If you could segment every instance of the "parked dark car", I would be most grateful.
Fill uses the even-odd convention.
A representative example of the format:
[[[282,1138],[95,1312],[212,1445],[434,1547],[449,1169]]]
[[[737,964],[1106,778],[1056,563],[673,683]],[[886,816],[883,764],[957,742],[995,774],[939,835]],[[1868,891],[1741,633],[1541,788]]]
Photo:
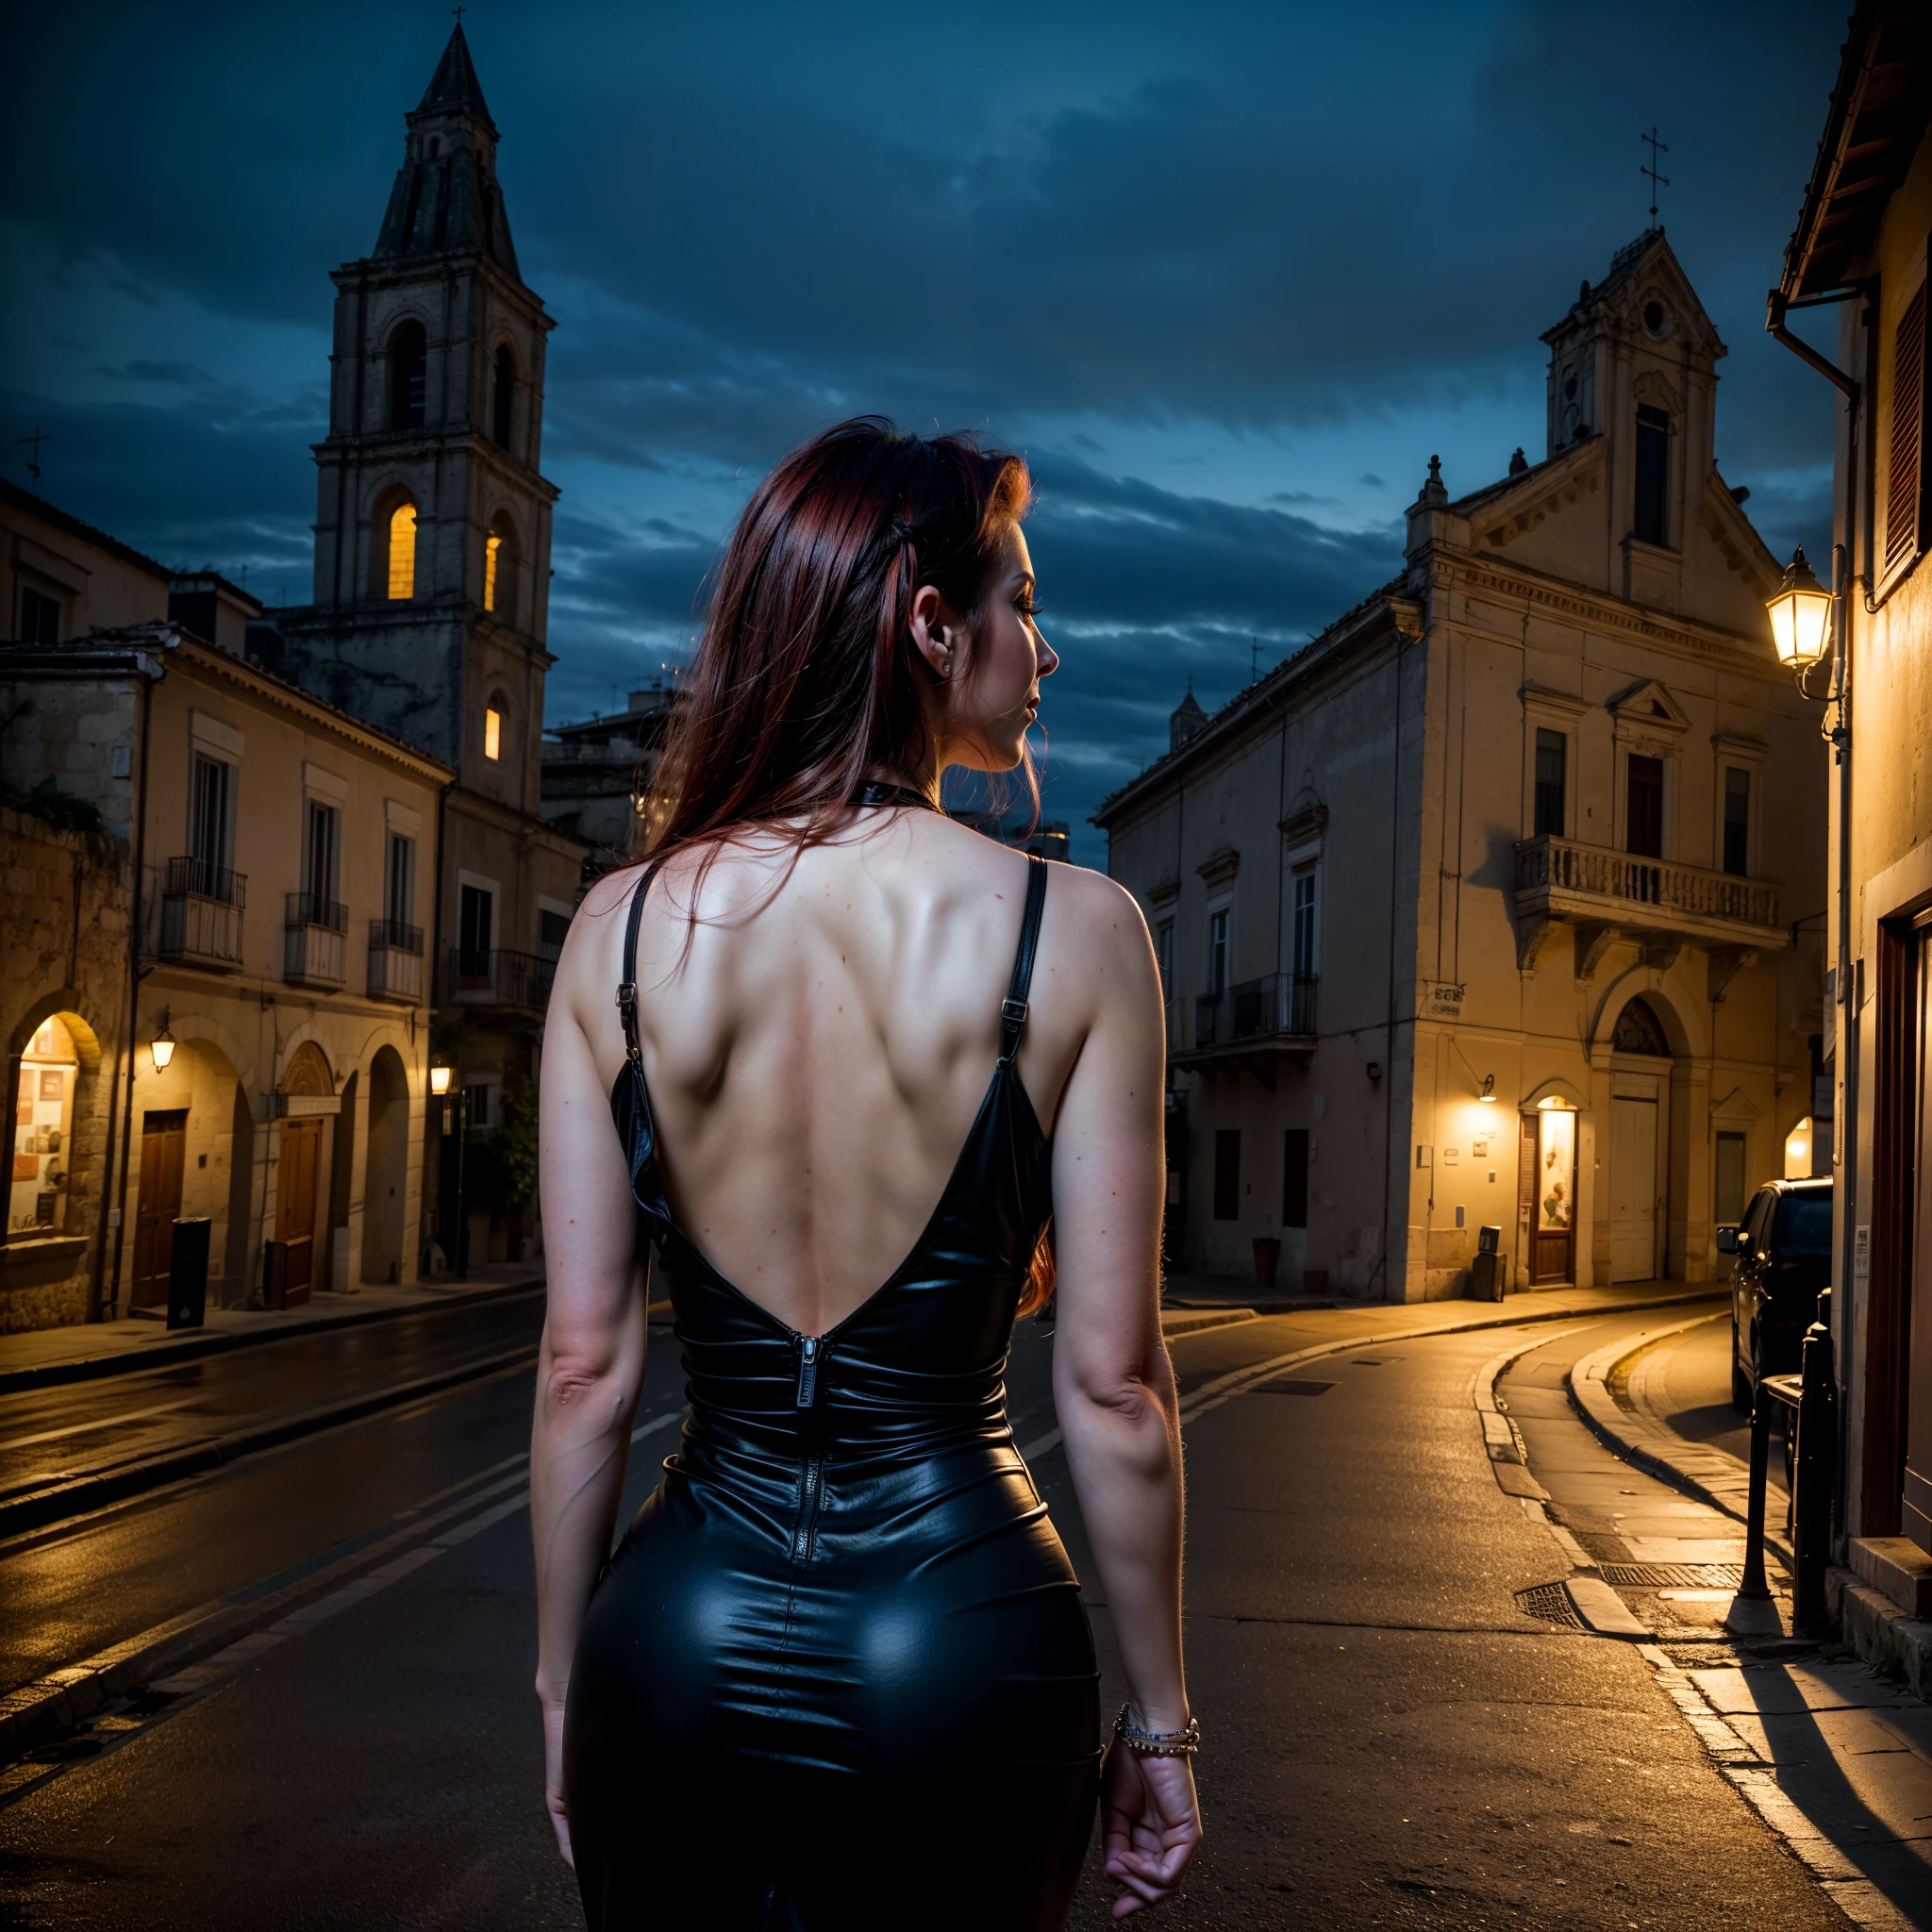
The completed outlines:
[[[1732,1401],[1739,1409],[1750,1413],[1760,1375],[1796,1374],[1801,1367],[1803,1335],[1816,1316],[1817,1297],[1831,1280],[1833,1188],[1828,1177],[1771,1182],[1757,1191],[1738,1227],[1719,1226],[1716,1239],[1719,1253],[1731,1256]]]

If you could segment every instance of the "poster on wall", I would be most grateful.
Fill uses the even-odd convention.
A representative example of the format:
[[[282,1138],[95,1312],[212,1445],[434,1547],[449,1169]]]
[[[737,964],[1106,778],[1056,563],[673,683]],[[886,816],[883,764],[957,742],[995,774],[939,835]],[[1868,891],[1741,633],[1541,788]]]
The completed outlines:
[[[1567,1233],[1573,1225],[1574,1173],[1575,1113],[1549,1108],[1540,1114],[1540,1172],[1538,1191],[1538,1227],[1540,1232]]]

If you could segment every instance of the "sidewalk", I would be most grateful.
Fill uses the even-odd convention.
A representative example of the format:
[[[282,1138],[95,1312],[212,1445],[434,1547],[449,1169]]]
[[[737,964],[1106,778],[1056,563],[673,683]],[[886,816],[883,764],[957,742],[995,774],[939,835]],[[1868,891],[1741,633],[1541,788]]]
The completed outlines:
[[[1621,1456],[1740,1523],[1745,1520],[1748,1481],[1747,1463],[1719,1448],[1684,1440],[1660,1410],[1656,1394],[1672,1354],[1688,1341],[1695,1324],[1688,1323],[1634,1339],[1578,1363],[1572,1376],[1573,1400],[1591,1428]],[[1897,1672],[1919,1697],[1932,1695],[1932,1622],[1903,1609],[1874,1584],[1881,1579],[1834,1566],[1827,1575],[1827,1607],[1846,1641],[1867,1662]],[[1767,1542],[1777,1541],[1785,1507],[1779,1457],[1774,1455],[1770,1485],[1773,1500],[1767,1511]]]
[[[1855,1924],[1875,1927],[1932,1927],[1932,1709],[1896,1679],[1924,1682],[1896,1644],[1889,1672],[1840,1645],[1812,1646],[1811,1656],[1777,1656],[1790,1605],[1781,1587],[1774,1605],[1732,1603],[1719,1625],[1740,1641],[1732,1657],[1721,1641],[1688,1642],[1666,1626],[1642,1649],[1661,1683],[1726,1775]],[[1748,1470],[1743,1460],[1710,1442],[1689,1440],[1679,1425],[1690,1415],[1671,1388],[1673,1365],[1693,1360],[1713,1342],[1711,1317],[1660,1323],[1574,1362],[1566,1381],[1575,1416],[1626,1468],[1640,1470],[1690,1499],[1679,1509],[1704,1514],[1728,1557],[1740,1551]],[[1785,1498],[1773,1479],[1766,1548],[1790,1561],[1779,1529]],[[1657,1624],[1663,1603],[1635,1594],[1630,1599]],[[1707,1357],[1719,1365],[1711,1382],[1727,1381],[1728,1352]],[[1694,1591],[1657,1591],[1657,1598],[1706,1594]],[[1720,1556],[1716,1541],[1694,1555]]]
[[[541,1259],[477,1265],[465,1281],[406,1288],[368,1287],[349,1296],[318,1291],[306,1305],[283,1311],[237,1308],[208,1309],[203,1328],[170,1331],[160,1320],[133,1318],[0,1336],[0,1393],[136,1372],[337,1326],[357,1324],[472,1305],[541,1286],[544,1278]]]

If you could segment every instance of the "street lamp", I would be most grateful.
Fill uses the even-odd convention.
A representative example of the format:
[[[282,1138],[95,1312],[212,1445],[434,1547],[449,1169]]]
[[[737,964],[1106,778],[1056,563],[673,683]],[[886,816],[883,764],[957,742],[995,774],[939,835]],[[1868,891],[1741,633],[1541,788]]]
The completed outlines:
[[[1495,1088],[1495,1077],[1492,1073],[1483,1075],[1482,1087],[1479,1096],[1480,1101],[1486,1104],[1494,1104],[1496,1100]]]
[[[446,1065],[433,1065],[429,1072],[430,1088],[432,1094],[440,1098],[446,1094],[449,1088],[452,1070]]]
[[[1819,583],[1800,546],[1786,569],[1780,586],[1768,604],[1775,648],[1783,664],[1801,675],[1826,654],[1833,596]]]
[[[170,1064],[175,1052],[176,1043],[169,1028],[169,1009],[163,1008],[160,1030],[150,1042],[150,1050],[154,1068],[157,1073],[164,1073]]]

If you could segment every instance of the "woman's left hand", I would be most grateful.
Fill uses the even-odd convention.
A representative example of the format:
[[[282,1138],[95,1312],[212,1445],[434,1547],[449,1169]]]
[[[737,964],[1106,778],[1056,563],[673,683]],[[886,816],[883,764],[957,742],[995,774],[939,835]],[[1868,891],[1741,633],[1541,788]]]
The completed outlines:
[[[1109,1745],[1102,1768],[1101,1819],[1107,1875],[1127,1888],[1113,1903],[1112,1915],[1118,1920],[1175,1895],[1203,1834],[1190,1757],[1141,1756],[1116,1740]]]

